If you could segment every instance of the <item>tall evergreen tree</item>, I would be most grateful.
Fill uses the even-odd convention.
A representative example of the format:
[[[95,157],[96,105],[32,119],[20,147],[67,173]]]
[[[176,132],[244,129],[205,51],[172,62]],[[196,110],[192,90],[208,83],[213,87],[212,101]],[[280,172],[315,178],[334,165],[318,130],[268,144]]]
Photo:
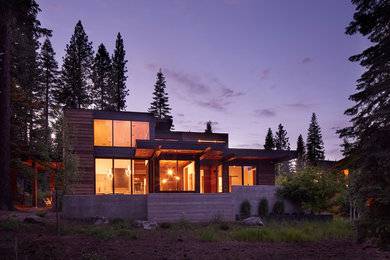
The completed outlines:
[[[50,128],[49,119],[53,119],[53,109],[55,109],[56,105],[54,101],[54,93],[58,86],[58,64],[55,58],[55,54],[50,41],[48,37],[44,42],[39,56],[40,74],[40,89],[43,105],[44,103],[43,123],[44,141],[48,148],[49,144],[50,136],[51,132]]]
[[[10,174],[10,169],[16,170],[14,162],[19,161],[22,151],[26,152],[30,149],[29,145],[34,128],[33,124],[34,106],[33,99],[36,93],[37,87],[37,60],[38,38],[43,34],[50,35],[50,31],[40,27],[40,23],[37,19],[37,15],[40,10],[38,4],[33,0],[25,0],[21,1],[10,0],[10,1],[0,1],[0,126],[0,177],[1,181],[0,190],[0,209],[12,209],[12,198]]]
[[[80,21],[75,25],[74,33],[71,38],[70,43],[66,45],[66,53],[63,62],[61,74],[61,88],[57,97],[58,102],[62,104],[66,107],[77,108],[86,108],[92,103],[91,90],[91,72],[93,61],[93,55],[92,42],[88,42],[88,37]]]
[[[289,150],[290,148],[289,139],[287,136],[287,132],[284,128],[282,124],[279,124],[278,129],[278,130],[275,134],[275,136],[274,141],[276,150]]]
[[[112,72],[111,60],[108,52],[103,44],[100,44],[94,60],[92,75],[93,87],[93,92],[95,108],[102,110],[115,110],[116,106],[115,102],[115,92],[113,87],[111,78]]]
[[[341,138],[348,138],[350,143],[345,148],[345,154],[351,167],[360,170],[353,176],[355,189],[352,190],[352,197],[365,203],[369,201],[369,206],[365,207],[357,224],[358,236],[361,241],[367,237],[374,237],[380,242],[382,247],[390,248],[390,219],[389,215],[390,209],[390,97],[390,50],[389,46],[390,40],[390,2],[379,0],[355,0],[351,2],[357,6],[352,21],[346,29],[346,34],[352,35],[359,33],[368,38],[372,46],[365,50],[360,54],[350,57],[350,61],[359,62],[366,70],[357,81],[357,92],[349,98],[357,104],[344,112],[351,117],[352,125],[339,131]]]
[[[126,108],[126,97],[129,93],[129,91],[126,87],[126,81],[127,77],[125,74],[127,71],[126,65],[127,61],[125,58],[125,52],[124,47],[123,40],[120,33],[118,31],[115,47],[114,54],[112,58],[113,78],[114,92],[115,90],[114,97],[114,102],[116,105],[116,111],[120,111]]]
[[[269,128],[266,136],[265,139],[264,149],[267,150],[271,150],[275,148],[275,144],[273,134],[271,128]]]
[[[212,123],[213,122],[210,121],[206,122],[206,126],[205,133],[210,134],[212,133]]]
[[[298,170],[302,170],[304,167],[305,163],[305,159],[306,151],[305,146],[302,135],[300,134],[297,140],[297,154],[298,154],[296,162],[296,169]]]
[[[168,100],[168,93],[165,92],[166,84],[165,78],[163,74],[160,69],[158,73],[157,74],[157,80],[154,86],[155,88],[153,94],[153,102],[151,103],[151,107],[149,108],[149,112],[153,113],[157,118],[164,119],[172,119],[172,117],[170,113],[171,108],[169,107]]]
[[[321,130],[319,125],[317,121],[317,118],[315,113],[312,114],[311,122],[309,126],[307,139],[306,143],[307,153],[307,160],[312,163],[316,160],[324,159],[325,158],[324,153],[324,144],[322,138]]]

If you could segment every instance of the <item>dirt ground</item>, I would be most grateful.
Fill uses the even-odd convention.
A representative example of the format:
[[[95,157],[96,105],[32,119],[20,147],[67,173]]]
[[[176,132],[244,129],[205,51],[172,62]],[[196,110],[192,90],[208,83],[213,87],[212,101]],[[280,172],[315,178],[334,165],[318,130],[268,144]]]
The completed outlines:
[[[0,259],[16,259],[16,253],[19,259],[158,259],[317,259],[390,259],[390,252],[382,252],[367,243],[358,245],[352,240],[330,240],[319,242],[293,243],[266,243],[262,242],[250,243],[233,241],[201,242],[187,235],[188,231],[186,228],[174,231],[160,227],[154,230],[144,230],[140,228],[133,228],[132,231],[137,237],[119,236],[113,239],[103,240],[83,233],[69,232],[57,237],[55,226],[55,215],[52,211],[44,217],[44,224],[22,224],[15,230],[8,230],[3,226],[0,230]],[[22,221],[28,215],[35,215],[36,212],[19,212],[0,212],[0,220],[2,224],[8,217]],[[84,225],[94,225],[81,220],[67,220],[60,218],[61,223],[69,227]]]

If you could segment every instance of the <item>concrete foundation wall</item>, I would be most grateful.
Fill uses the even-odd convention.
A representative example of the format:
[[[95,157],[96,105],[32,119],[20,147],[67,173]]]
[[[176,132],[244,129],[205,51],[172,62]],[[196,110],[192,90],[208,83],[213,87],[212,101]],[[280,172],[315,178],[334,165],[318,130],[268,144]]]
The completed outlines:
[[[158,222],[176,222],[183,219],[192,222],[210,222],[217,218],[221,219],[223,221],[234,221],[235,219],[234,209],[231,195],[227,193],[202,194],[196,193],[187,194],[183,193],[174,193],[170,194],[164,193],[154,193],[152,194],[148,194],[147,205],[148,219]]]
[[[146,220],[147,219],[146,206],[146,195],[66,195],[63,202],[62,213],[64,217],[85,218],[100,216],[104,216],[108,218],[135,219]]]
[[[232,186],[232,191],[231,193],[233,201],[235,214],[240,215],[240,207],[241,203],[245,200],[249,201],[251,205],[251,215],[257,215],[258,206],[261,199],[265,197],[268,201],[269,207],[269,212],[271,212],[274,205],[276,201],[281,200],[284,202],[284,208],[286,213],[298,212],[299,210],[298,206],[294,204],[287,200],[285,200],[277,196],[276,193],[277,189],[281,187],[278,186],[270,185],[258,185],[254,186]]]
[[[194,193],[151,193],[147,195],[69,195],[65,196],[62,212],[65,217],[86,218],[98,216],[104,216],[108,218],[113,218],[151,220],[158,222],[176,222],[184,219],[190,222],[210,222],[217,218],[223,221],[234,221],[236,215],[240,215],[240,205],[244,200],[248,200],[251,205],[251,214],[256,216],[259,202],[264,197],[268,199],[270,213],[274,204],[278,200],[282,200],[276,194],[277,186],[267,185],[259,185],[255,186],[232,186],[232,193],[210,193],[206,194]],[[284,200],[285,212],[289,213],[298,212],[298,207],[288,201]]]

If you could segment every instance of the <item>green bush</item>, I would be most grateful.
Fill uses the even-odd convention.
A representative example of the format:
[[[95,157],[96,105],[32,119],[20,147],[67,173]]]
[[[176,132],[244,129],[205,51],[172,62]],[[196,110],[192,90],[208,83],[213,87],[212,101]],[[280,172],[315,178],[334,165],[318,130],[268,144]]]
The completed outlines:
[[[6,231],[13,231],[18,229],[20,225],[18,221],[15,219],[11,219],[10,218],[6,219],[7,220],[1,222],[1,228]]]
[[[111,227],[107,226],[97,226],[99,227],[94,227],[89,231],[89,235],[98,239],[103,240],[108,240],[116,237],[117,234],[116,233]]]
[[[200,229],[195,231],[195,235],[196,239],[202,242],[216,242],[220,240],[220,239],[216,232],[213,228],[208,227],[206,228]]]
[[[162,222],[164,223],[160,223],[160,227],[165,229],[169,229],[171,227],[171,223],[167,222]]]
[[[262,198],[259,203],[258,208],[258,215],[261,216],[267,216],[269,212],[269,206],[267,198]]]
[[[273,207],[272,212],[273,215],[283,215],[284,213],[284,202],[282,201],[276,201]]]
[[[42,218],[46,216],[47,215],[47,211],[40,211],[36,213],[36,216],[38,216]]]
[[[240,216],[243,217],[249,217],[251,214],[251,206],[249,201],[247,200],[245,200],[241,203],[240,208]]]
[[[225,223],[221,223],[219,226],[219,227],[221,230],[225,230],[225,231],[230,229],[230,228],[229,224]]]

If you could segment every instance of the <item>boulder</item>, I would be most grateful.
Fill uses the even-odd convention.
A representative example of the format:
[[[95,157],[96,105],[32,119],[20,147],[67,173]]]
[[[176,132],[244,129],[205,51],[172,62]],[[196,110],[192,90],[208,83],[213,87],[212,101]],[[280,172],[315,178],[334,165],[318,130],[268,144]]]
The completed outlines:
[[[135,226],[137,227],[141,227],[146,230],[156,229],[158,225],[156,222],[152,221],[136,220],[134,223]]]
[[[24,218],[24,222],[27,223],[42,224],[43,224],[43,219],[41,217],[34,215],[29,215],[31,216],[27,216]]]
[[[110,224],[109,218],[108,220],[106,217],[102,216],[98,216],[94,218],[94,224],[97,225],[106,225]]]
[[[242,221],[243,224],[248,225],[256,225],[263,226],[263,222],[261,218],[262,217],[256,217],[252,216],[254,217],[249,217],[243,220]]]

